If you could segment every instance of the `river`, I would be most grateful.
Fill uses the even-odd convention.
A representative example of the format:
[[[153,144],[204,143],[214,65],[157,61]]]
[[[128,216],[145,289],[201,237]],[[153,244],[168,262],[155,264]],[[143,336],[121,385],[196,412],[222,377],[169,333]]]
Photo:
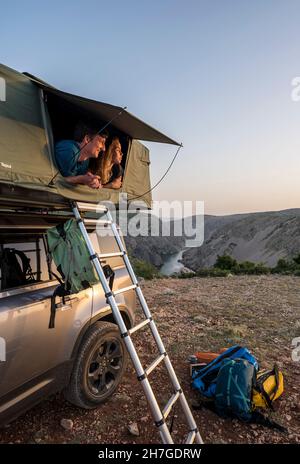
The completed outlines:
[[[179,262],[178,260],[182,258],[182,253],[183,255],[184,250],[181,250],[181,251],[175,254],[168,257],[160,269],[161,274],[168,276],[169,276],[176,272],[176,273],[181,271],[184,267],[183,263]]]

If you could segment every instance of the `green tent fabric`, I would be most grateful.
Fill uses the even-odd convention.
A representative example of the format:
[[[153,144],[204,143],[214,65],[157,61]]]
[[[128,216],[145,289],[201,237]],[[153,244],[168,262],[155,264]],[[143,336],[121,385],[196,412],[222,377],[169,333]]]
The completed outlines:
[[[0,102],[0,181],[9,182],[32,188],[39,188],[47,185],[55,173],[55,169],[52,165],[43,122],[39,89],[27,78],[21,74],[1,65],[0,71],[1,85],[5,85],[6,100]]]
[[[126,111],[113,122],[113,127],[128,137],[130,141],[127,154],[122,189],[116,190],[103,188],[98,190],[94,190],[82,185],[73,186],[67,183],[59,173],[56,177],[54,183],[50,182],[57,173],[54,156],[54,145],[51,122],[44,96],[52,95],[61,102],[62,107],[69,104],[98,121],[107,121],[121,109],[105,103],[97,102],[60,91],[33,76],[23,74],[0,64],[0,85],[4,91],[0,92],[0,135],[0,182],[29,189],[58,194],[68,199],[96,202],[103,201],[111,201],[118,204],[120,192],[127,193],[129,201],[137,198],[144,201],[151,208],[151,192],[149,168],[150,162],[148,149],[138,140],[145,140],[178,145],[178,143],[143,122]]]

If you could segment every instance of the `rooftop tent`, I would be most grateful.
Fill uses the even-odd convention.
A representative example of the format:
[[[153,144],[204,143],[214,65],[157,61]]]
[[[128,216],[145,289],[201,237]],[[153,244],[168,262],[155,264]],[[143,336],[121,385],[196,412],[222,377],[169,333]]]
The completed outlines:
[[[138,140],[141,140],[179,145],[178,143],[143,122],[126,111],[115,119],[109,129],[114,131],[123,140],[126,150],[126,162],[122,188],[117,190],[103,188],[98,190],[94,190],[82,185],[73,186],[65,182],[64,178],[59,174],[55,177],[55,181],[51,183],[51,179],[58,173],[54,157],[54,142],[70,134],[72,124],[77,120],[87,118],[95,123],[100,128],[119,113],[122,108],[63,92],[28,74],[23,74],[0,64],[0,183],[11,186],[57,194],[70,199],[95,202],[107,200],[117,203],[119,191],[126,192],[129,200],[139,196],[151,208],[151,194],[146,192],[150,191],[149,158],[149,150]]]

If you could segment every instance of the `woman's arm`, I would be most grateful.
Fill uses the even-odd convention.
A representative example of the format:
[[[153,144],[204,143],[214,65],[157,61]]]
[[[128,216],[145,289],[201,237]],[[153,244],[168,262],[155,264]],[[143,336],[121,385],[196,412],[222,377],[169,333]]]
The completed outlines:
[[[108,183],[103,186],[104,188],[108,188],[117,189],[121,188],[122,184],[122,178],[121,176]]]

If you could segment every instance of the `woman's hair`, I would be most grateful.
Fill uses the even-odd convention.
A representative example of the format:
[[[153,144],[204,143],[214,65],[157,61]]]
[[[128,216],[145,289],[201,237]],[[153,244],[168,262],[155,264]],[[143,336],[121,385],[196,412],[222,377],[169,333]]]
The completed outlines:
[[[113,158],[115,149],[120,148],[121,150],[121,145],[118,137],[114,137],[112,141],[107,150],[102,157],[100,164],[100,175],[102,184],[104,185],[108,183],[111,177],[112,173],[112,167],[114,163]]]

